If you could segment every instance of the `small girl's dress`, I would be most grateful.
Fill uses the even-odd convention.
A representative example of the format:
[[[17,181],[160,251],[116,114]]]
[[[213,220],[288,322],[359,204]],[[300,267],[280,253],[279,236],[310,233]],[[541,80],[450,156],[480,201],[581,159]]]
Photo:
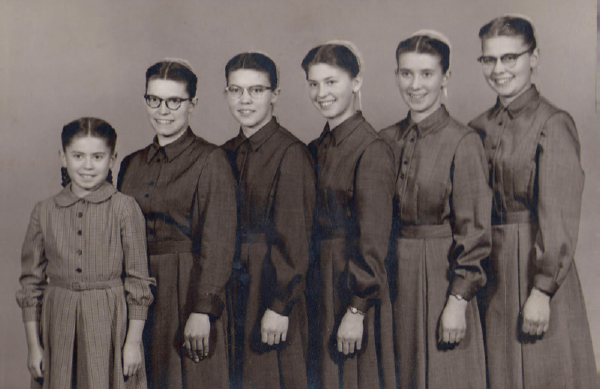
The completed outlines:
[[[134,198],[119,193],[110,183],[105,183],[97,190],[82,198],[76,196],[69,185],[55,196],[37,203],[32,213],[22,251],[22,274],[20,278],[22,289],[17,292],[17,302],[22,309],[24,322],[39,320],[45,366],[43,381],[32,380],[31,388],[146,388],[145,368],[141,367],[135,375],[124,379],[122,364],[122,349],[126,336],[128,319],[145,320],[148,308],[154,299],[149,287],[156,282],[148,276],[144,218]]]

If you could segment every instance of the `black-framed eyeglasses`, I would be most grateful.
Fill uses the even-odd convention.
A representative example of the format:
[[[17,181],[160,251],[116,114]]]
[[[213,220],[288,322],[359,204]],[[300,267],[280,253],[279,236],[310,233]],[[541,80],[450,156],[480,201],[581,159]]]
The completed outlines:
[[[180,108],[182,102],[186,101],[191,100],[191,98],[187,98],[171,97],[164,99],[158,97],[153,95],[149,95],[145,94],[144,97],[147,104],[150,108],[159,108],[164,100],[168,109],[172,110],[176,110]]]
[[[527,53],[531,53],[531,49],[526,50],[520,53],[508,53],[501,56],[500,59],[501,62],[505,67],[510,68],[514,67],[519,57]],[[480,56],[477,60],[480,62],[483,68],[488,70],[494,68],[499,58],[492,56]]]
[[[273,88],[262,85],[255,85],[245,88],[235,85],[230,85],[225,88],[225,93],[227,93],[228,97],[232,99],[238,99],[242,97],[244,91],[247,90],[250,97],[254,99],[261,98],[266,90],[271,90]]]

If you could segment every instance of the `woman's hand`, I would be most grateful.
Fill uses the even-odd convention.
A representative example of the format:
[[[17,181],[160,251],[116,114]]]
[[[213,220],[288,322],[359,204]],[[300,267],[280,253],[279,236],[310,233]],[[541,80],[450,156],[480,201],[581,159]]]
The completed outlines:
[[[286,341],[289,322],[289,317],[281,315],[272,310],[267,309],[264,314],[261,321],[261,334],[262,342],[271,345]]]
[[[43,351],[42,347],[38,344],[37,346],[32,346],[28,347],[28,369],[33,378],[38,379],[43,378],[43,372],[45,368],[43,357]]]
[[[453,295],[450,295],[440,318],[440,324],[438,332],[438,343],[458,344],[465,336],[467,326],[466,321],[466,309],[468,302],[462,298],[460,299]]]
[[[364,315],[360,313],[354,313],[347,311],[341,321],[337,334],[337,341],[338,351],[347,355],[361,349],[362,345]]]
[[[135,344],[135,342],[125,342],[122,350],[123,360],[123,376],[131,376],[135,375],[138,370],[142,367],[142,352],[140,343]]]
[[[532,336],[540,336],[548,330],[550,317],[550,296],[534,287],[525,303],[522,313],[523,317],[522,331],[524,334],[528,334]]]
[[[207,314],[199,313],[191,313],[184,328],[184,340],[183,347],[187,350],[189,358],[193,360],[197,363],[203,358],[208,356],[209,350],[210,320],[209,316]]]
[[[30,373],[34,379],[38,379],[42,378],[45,367],[45,363],[43,357],[43,348],[41,345],[40,339],[39,322],[35,321],[24,322],[28,348],[28,354],[27,365]]]

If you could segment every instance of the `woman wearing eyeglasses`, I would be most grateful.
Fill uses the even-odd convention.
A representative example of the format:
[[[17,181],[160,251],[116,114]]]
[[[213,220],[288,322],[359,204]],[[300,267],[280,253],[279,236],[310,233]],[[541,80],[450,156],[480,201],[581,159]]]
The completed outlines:
[[[530,79],[540,60],[532,22],[520,16],[502,16],[481,27],[479,34],[482,44],[481,62],[485,79],[498,96],[496,105],[469,123],[482,136],[490,168],[490,182],[493,192],[492,223],[492,250],[489,261],[488,282],[483,306],[484,310],[489,386],[493,388],[596,388],[596,369],[585,305],[574,260],[578,232],[584,175],[580,163],[580,147],[575,124],[569,114],[555,107],[542,97]]]
[[[197,103],[196,92],[197,78],[186,60],[166,59],[148,68],[146,75],[146,89],[145,100],[148,117],[156,135],[152,144],[128,156],[123,160],[119,174],[118,186],[121,191],[136,198],[146,218],[150,273],[157,279],[155,302],[150,311],[145,339],[149,384],[150,388],[228,388],[227,315],[222,312],[225,305],[225,286],[230,276],[235,244],[236,220],[235,182],[225,154],[220,148],[196,136],[189,127],[189,119]]]
[[[278,75],[275,63],[264,54],[251,52],[235,55],[225,66],[225,97],[232,115],[240,124],[239,134],[222,146],[228,156],[237,181],[238,227],[238,241],[231,287],[232,319],[232,382],[234,387],[253,388],[306,388],[308,384],[306,366],[308,335],[306,305],[304,296],[309,257],[309,244],[315,200],[315,180],[311,157],[305,145],[277,122],[273,114],[274,106],[279,96]]]

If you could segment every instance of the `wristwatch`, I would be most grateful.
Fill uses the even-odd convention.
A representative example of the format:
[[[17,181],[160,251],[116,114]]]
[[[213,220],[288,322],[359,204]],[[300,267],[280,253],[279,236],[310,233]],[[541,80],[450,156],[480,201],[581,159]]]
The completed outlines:
[[[354,307],[351,306],[347,309],[353,314],[359,314],[363,316],[367,315],[363,312]]]
[[[465,300],[465,299],[462,295],[454,293],[452,293],[450,294],[456,298],[456,299],[460,301],[461,300]]]

